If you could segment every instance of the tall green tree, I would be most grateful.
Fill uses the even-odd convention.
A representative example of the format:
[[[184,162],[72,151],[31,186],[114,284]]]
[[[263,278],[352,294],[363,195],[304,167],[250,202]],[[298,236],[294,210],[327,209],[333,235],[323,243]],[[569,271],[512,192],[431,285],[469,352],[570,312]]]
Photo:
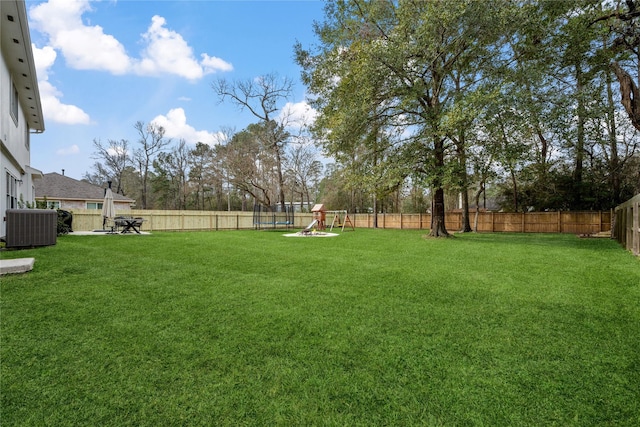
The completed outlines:
[[[139,174],[140,186],[140,197],[141,209],[146,209],[150,208],[149,191],[150,193],[150,181],[152,170],[153,162],[159,154],[165,150],[167,146],[171,143],[171,139],[165,137],[165,129],[153,123],[146,124],[140,121],[135,123],[134,127],[138,133],[138,144],[133,153],[133,158]]]
[[[154,173],[151,179],[152,187],[159,204],[165,209],[176,209],[180,210],[187,209],[188,205],[189,191],[188,185],[189,167],[189,150],[186,145],[186,141],[182,139],[169,152],[160,152],[153,162]]]
[[[192,187],[192,203],[194,208],[198,210],[205,210],[207,206],[205,200],[209,188],[211,188],[213,180],[212,172],[215,155],[214,150],[208,145],[199,141],[195,147],[190,150],[189,155],[189,172],[188,177]]]
[[[392,143],[403,148],[403,163],[395,163],[402,168],[409,168],[422,175],[433,187],[432,222],[430,234],[434,236],[448,236],[445,221],[444,187],[447,183],[447,154],[448,138],[444,124],[447,109],[454,100],[455,85],[452,81],[454,70],[476,58],[485,46],[496,44],[503,20],[500,2],[454,1],[380,1],[347,0],[331,2],[327,5],[325,23],[315,29],[320,41],[320,47],[313,52],[297,46],[297,61],[303,68],[303,78],[312,93],[318,96],[316,105],[320,112],[320,122],[328,135],[345,128],[361,129],[357,136],[371,135],[371,129],[401,127],[400,137]],[[378,140],[370,139],[368,144],[379,144]],[[341,109],[336,107],[345,105],[349,108]],[[379,109],[370,108],[377,103]]]

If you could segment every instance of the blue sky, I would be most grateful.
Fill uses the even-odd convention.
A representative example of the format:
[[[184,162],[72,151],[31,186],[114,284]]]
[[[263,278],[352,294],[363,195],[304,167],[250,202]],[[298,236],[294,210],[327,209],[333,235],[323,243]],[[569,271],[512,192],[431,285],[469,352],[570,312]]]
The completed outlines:
[[[185,0],[181,1],[159,0],[58,0],[38,1],[26,0],[46,129],[42,135],[32,135],[31,165],[45,173],[65,171],[66,175],[79,179],[93,167],[93,139],[99,139],[105,144],[111,139],[126,139],[134,146],[137,139],[134,122],[155,122],[165,127],[167,136],[174,140],[185,139],[192,147],[198,141],[215,144],[220,130],[228,127],[239,131],[257,120],[228,102],[220,104],[210,85],[217,79],[245,80],[272,73],[291,78],[296,82],[293,96],[282,109],[313,116],[305,102],[305,88],[299,80],[300,70],[293,58],[293,45],[297,41],[308,47],[317,42],[312,27],[314,21],[323,21],[323,3],[319,0]]]

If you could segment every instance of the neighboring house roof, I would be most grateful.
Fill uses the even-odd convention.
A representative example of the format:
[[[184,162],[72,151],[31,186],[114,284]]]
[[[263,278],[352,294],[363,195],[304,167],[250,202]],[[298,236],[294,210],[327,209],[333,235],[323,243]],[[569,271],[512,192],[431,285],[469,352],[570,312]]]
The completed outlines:
[[[29,128],[38,132],[44,132],[44,122],[35,64],[32,51],[25,2],[21,1],[12,1],[0,0],[0,38],[2,51],[14,81],[23,110]]]
[[[102,201],[104,198],[105,188],[84,181],[80,181],[57,173],[45,173],[42,179],[35,181],[35,197],[39,199],[46,198],[50,200],[55,200],[59,199],[68,200],[79,200]],[[114,202],[127,202],[132,203],[136,201],[119,194],[114,193]]]

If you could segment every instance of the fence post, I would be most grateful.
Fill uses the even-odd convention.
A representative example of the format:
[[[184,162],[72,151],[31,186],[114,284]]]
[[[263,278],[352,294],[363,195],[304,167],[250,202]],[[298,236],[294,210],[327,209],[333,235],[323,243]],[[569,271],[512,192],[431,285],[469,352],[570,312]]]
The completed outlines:
[[[560,211],[558,211],[557,226],[558,233],[562,233],[562,212]]]
[[[612,235],[625,249],[630,250],[635,256],[640,256],[640,193],[615,208],[615,229]]]
[[[611,237],[614,238],[614,233],[615,217],[615,213],[613,208],[610,209],[609,218],[609,228],[611,232]]]
[[[632,250],[633,254],[637,256],[640,255],[640,200],[636,200],[632,205],[631,208],[633,219],[632,246]]]
[[[599,212],[599,224],[598,233],[603,232],[602,227],[603,217],[601,209]]]

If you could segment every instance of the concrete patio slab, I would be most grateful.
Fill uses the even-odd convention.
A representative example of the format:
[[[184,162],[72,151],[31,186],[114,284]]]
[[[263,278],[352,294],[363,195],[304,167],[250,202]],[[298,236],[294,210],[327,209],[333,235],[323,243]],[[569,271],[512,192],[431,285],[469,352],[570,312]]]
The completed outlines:
[[[33,269],[35,258],[19,258],[21,259],[0,260],[0,275],[22,273],[30,271]]]

